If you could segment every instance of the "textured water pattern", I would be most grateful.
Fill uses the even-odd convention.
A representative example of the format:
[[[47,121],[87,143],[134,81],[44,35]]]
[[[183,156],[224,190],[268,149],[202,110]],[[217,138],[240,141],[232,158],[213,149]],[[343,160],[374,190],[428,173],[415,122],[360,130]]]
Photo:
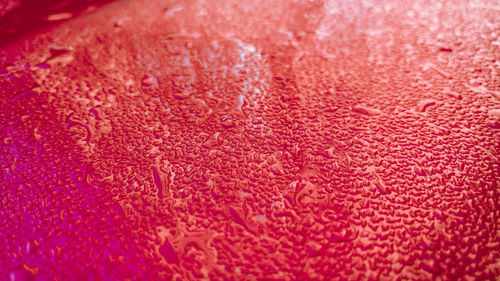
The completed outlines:
[[[498,280],[500,273],[499,185],[500,117],[500,9],[497,1],[173,1],[141,0],[116,2],[81,13],[62,8],[45,18],[55,24],[6,43],[0,50],[0,280],[456,280]],[[1,1],[0,9],[11,9],[23,1]]]

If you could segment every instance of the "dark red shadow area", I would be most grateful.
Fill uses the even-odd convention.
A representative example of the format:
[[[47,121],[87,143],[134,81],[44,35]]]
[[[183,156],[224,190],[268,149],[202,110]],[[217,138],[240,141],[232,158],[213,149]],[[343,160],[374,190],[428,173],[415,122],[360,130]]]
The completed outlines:
[[[114,1],[108,0],[46,0],[42,1],[32,0],[2,0],[0,3],[0,48],[18,39],[31,34],[45,30],[83,13],[90,12],[106,4]]]

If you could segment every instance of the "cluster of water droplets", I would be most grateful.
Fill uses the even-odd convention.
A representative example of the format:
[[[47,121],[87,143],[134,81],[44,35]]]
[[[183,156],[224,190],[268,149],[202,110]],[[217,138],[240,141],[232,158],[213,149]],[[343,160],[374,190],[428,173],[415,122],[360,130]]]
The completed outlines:
[[[297,18],[280,21],[257,3],[240,3],[225,10],[204,4],[157,6],[138,1],[101,12],[110,21],[95,23],[78,34],[68,36],[64,28],[53,30],[53,43],[41,37],[32,43],[43,47],[24,58],[12,55],[0,64],[1,90],[0,180],[7,195],[1,198],[2,244],[1,275],[16,280],[62,276],[114,280],[129,277],[140,279],[201,279],[234,278],[319,279],[334,275],[341,279],[405,277],[410,279],[455,278],[462,276],[486,278],[499,274],[494,265],[498,257],[497,218],[499,104],[496,74],[499,68],[490,49],[484,46],[493,39],[473,37],[473,27],[440,35],[439,31],[457,14],[469,21],[477,21],[459,7],[441,15],[417,4],[410,5],[314,3],[289,5],[277,1]],[[403,24],[407,8],[422,19],[422,26]],[[263,28],[262,34],[236,19],[239,10],[250,22]],[[150,8],[151,18],[144,19],[143,5]],[[382,22],[368,16],[372,10],[381,15]],[[479,22],[490,33],[495,28]],[[345,25],[332,24],[337,16]],[[476,12],[487,21],[491,16]]]

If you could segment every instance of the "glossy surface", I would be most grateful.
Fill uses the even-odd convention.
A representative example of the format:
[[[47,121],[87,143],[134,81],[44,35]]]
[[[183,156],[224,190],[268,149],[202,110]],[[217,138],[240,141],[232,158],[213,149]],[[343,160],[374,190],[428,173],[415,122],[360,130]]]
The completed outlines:
[[[137,1],[118,1],[78,16],[59,11],[56,25],[9,42],[0,51],[0,280],[449,280],[494,280],[500,275],[499,206],[500,93],[499,64],[499,5],[493,1],[464,1],[457,3],[426,1],[267,1]]]

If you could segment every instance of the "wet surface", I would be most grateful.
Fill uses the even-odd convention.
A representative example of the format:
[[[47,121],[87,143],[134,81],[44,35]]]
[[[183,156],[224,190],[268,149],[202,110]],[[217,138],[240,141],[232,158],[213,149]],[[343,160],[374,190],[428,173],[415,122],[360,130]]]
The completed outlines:
[[[67,20],[93,11],[107,3],[112,2],[111,0],[46,0],[42,1],[32,0],[0,0],[0,47],[16,41],[25,36],[28,37],[39,32],[43,32],[59,24],[63,23]]]
[[[361,1],[348,4],[341,1],[216,1],[118,1],[77,16],[67,10],[44,16],[58,23],[4,42],[0,56],[0,280],[490,280],[500,276],[499,190],[500,108],[499,50],[500,10],[495,1],[467,1],[456,3],[417,1]]]

